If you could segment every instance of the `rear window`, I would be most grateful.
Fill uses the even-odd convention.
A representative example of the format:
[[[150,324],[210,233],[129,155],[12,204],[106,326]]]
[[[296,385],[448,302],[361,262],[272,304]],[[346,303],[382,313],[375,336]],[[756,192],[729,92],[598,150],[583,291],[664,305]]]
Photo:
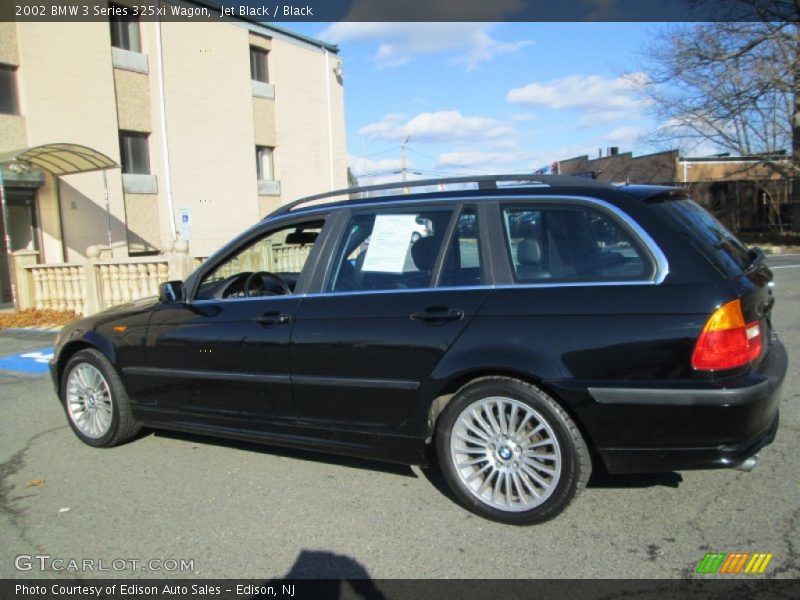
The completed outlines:
[[[749,249],[743,244],[723,225],[707,211],[690,199],[668,200],[651,203],[652,208],[664,218],[717,268],[727,276],[738,276],[750,266],[752,259]]]

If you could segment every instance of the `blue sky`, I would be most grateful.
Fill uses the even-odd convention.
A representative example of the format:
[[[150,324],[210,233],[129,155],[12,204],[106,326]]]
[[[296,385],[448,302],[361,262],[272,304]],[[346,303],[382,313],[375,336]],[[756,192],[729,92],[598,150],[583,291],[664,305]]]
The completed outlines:
[[[638,53],[664,24],[636,23],[341,23],[286,23],[289,29],[338,44],[343,59],[348,152],[351,167],[363,184],[380,180],[400,168],[401,139],[410,135],[408,156],[410,169],[424,175],[451,175],[498,172],[530,172],[560,160],[583,154],[597,155],[598,148],[613,146],[639,154],[654,150],[641,137],[657,127],[631,81],[637,78]]]

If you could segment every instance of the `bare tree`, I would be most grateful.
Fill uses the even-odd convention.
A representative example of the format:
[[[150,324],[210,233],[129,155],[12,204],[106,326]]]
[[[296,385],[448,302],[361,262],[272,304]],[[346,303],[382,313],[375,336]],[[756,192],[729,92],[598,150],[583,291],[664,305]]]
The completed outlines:
[[[652,136],[662,144],[666,141],[683,148],[707,144],[739,155],[772,154],[790,149],[790,161],[765,161],[766,165],[793,182],[793,200],[800,203],[800,0],[731,0],[716,4],[728,11],[721,22],[677,25],[658,35],[644,51],[644,76],[635,79],[649,101],[653,114],[664,124]],[[794,220],[800,226],[799,209]]]

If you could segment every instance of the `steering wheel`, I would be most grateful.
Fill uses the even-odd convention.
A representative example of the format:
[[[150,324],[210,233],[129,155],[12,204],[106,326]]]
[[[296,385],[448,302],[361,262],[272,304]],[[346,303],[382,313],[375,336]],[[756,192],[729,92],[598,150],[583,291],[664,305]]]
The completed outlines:
[[[259,295],[255,289],[251,290],[251,286],[257,278],[261,280],[263,286],[263,278],[266,277],[271,279],[278,283],[285,295],[291,295],[292,293],[285,281],[279,276],[273,273],[265,271],[258,271],[250,274],[245,281],[243,291],[245,297],[255,296]]]

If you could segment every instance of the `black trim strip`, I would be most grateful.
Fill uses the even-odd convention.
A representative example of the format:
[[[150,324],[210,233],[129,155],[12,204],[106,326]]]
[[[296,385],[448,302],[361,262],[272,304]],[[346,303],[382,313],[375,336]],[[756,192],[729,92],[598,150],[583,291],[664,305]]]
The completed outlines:
[[[750,387],[720,389],[648,389],[620,388],[607,388],[589,387],[588,391],[597,402],[603,404],[632,404],[660,406],[713,406],[742,405],[756,402],[765,398],[771,393],[773,387],[768,379]]]
[[[408,380],[386,379],[354,378],[310,376],[292,376],[292,382],[301,385],[323,385],[350,387],[371,387],[389,389],[414,390],[419,389],[419,382]]]
[[[289,375],[272,375],[241,373],[218,371],[208,371],[181,369],[155,368],[144,367],[126,367],[122,369],[125,374],[134,375],[150,376],[175,377],[191,379],[212,380],[220,380],[237,381],[262,383],[281,383],[286,384],[291,383],[291,379]]]
[[[126,367],[122,369],[125,374],[131,375],[173,377],[192,379],[239,381],[261,383],[277,383],[288,384],[329,386],[415,390],[419,388],[419,382],[409,380],[308,376],[273,375],[242,373],[222,371],[207,371],[184,369],[154,368],[147,367]]]

